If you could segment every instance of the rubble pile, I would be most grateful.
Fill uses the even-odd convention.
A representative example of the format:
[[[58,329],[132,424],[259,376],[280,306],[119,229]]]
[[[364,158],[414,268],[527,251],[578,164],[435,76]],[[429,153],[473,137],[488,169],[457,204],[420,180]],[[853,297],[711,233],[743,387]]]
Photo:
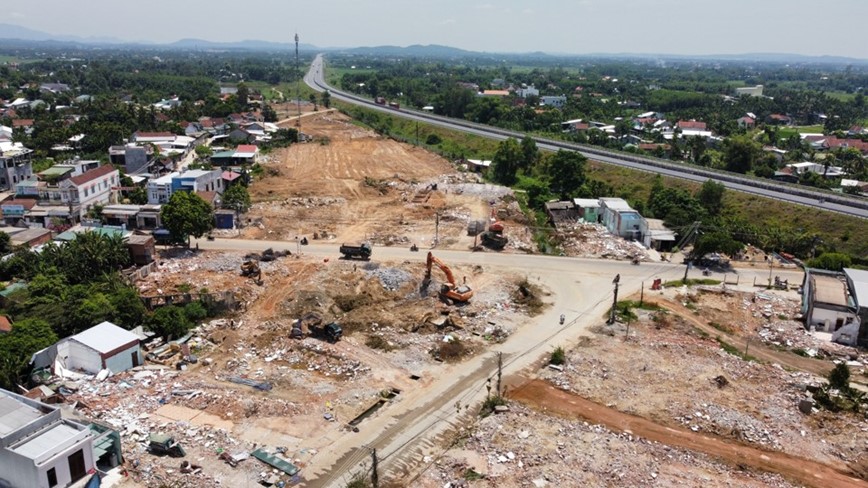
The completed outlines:
[[[374,263],[368,263],[363,266],[367,277],[375,277],[378,279],[385,290],[394,291],[398,289],[406,283],[411,282],[414,278],[410,273],[400,268],[388,267],[382,267]]]
[[[808,392],[811,387],[825,383],[825,379],[801,372],[788,372],[778,365],[746,361],[723,350],[716,340],[693,331],[689,325],[676,316],[671,318],[669,324],[658,328],[648,313],[641,313],[630,329],[631,339],[624,341],[624,329],[605,325],[591,330],[598,333],[567,353],[567,363],[557,369],[545,368],[539,376],[558,387],[604,405],[657,421],[664,425],[680,426],[696,432],[707,432],[751,444],[825,462],[865,462],[867,443],[853,432],[868,432],[868,421],[853,415],[824,415],[815,409],[802,410],[801,401],[812,398]]]
[[[625,240],[612,234],[603,225],[581,222],[568,224],[563,224],[558,226],[560,245],[567,256],[578,257],[598,257],[602,258],[626,260],[637,256],[641,259],[647,259],[646,249],[638,242]]]
[[[614,432],[603,426],[543,415],[514,402],[506,414],[493,415],[479,421],[467,436],[460,451],[450,451],[427,471],[421,481],[422,488],[461,487],[468,479],[485,478],[484,486],[521,486],[554,488],[564,486],[668,486],[678,484],[688,486],[729,486],[786,488],[793,486],[778,475],[743,470],[723,464],[709,457],[674,448],[625,433]]]

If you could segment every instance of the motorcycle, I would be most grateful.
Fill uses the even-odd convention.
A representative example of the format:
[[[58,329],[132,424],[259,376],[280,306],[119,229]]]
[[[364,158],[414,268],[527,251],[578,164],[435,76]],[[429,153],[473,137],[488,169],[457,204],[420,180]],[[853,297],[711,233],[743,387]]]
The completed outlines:
[[[565,320],[565,315],[563,314],[560,315],[559,323],[562,325],[564,324]]]
[[[640,264],[640,260],[637,258],[633,258],[632,263],[634,265],[638,265]]]
[[[711,275],[711,271],[707,268],[703,270],[702,273],[703,276],[709,276]]]
[[[306,237],[305,237],[301,239],[300,244],[303,245],[308,245],[308,241]]]
[[[412,246],[411,244],[410,251],[416,252],[417,250],[418,252],[418,246],[414,244]]]

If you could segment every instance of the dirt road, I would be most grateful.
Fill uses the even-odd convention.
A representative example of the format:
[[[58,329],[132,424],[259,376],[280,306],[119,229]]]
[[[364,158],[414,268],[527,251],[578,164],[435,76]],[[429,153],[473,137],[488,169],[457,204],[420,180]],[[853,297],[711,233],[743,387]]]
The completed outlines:
[[[831,466],[779,452],[767,451],[725,440],[711,435],[696,433],[686,429],[668,427],[600,405],[559,389],[541,380],[531,380],[508,393],[510,398],[539,410],[570,418],[581,418],[593,423],[604,425],[608,428],[672,446],[701,452],[724,460],[733,464],[776,473],[804,485],[819,488],[845,488],[868,487],[868,483],[852,476],[844,466]]]

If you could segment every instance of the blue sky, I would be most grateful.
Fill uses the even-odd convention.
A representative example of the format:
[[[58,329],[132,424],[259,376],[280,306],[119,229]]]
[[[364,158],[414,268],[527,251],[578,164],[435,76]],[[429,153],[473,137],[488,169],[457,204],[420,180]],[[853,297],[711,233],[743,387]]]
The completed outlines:
[[[57,34],[168,42],[188,37],[219,41],[254,39],[289,42],[297,30],[302,42],[324,47],[348,47],[381,45],[440,44],[478,51],[503,52],[619,53],[726,54],[753,52],[776,52],[868,58],[868,44],[863,33],[868,13],[868,0],[547,0],[527,1],[499,0],[259,0],[252,2],[217,0],[80,0],[0,0],[5,22]]]

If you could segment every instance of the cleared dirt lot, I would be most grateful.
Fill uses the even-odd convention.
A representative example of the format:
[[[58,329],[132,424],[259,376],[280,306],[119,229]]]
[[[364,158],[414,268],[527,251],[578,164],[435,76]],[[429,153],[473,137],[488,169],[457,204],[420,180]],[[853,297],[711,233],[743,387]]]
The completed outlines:
[[[482,184],[478,175],[460,172],[444,158],[414,146],[393,141],[352,123],[350,119],[336,111],[303,118],[303,131],[313,137],[314,141],[274,152],[265,166],[265,177],[256,181],[250,190],[254,205],[247,217],[253,223],[242,231],[242,237],[293,240],[300,236],[337,242],[369,240],[378,245],[408,245],[433,246],[436,235],[440,237],[438,247],[467,249],[473,245],[473,238],[467,236],[466,227],[469,220],[485,220],[491,216],[491,207],[501,211],[496,215],[507,222],[506,234],[518,240],[528,240],[526,230],[521,225],[524,220],[508,189]]]
[[[534,486],[668,486],[678,484],[693,486],[867,486],[868,446],[868,422],[862,414],[815,409],[810,415],[799,411],[799,400],[809,398],[808,388],[825,382],[817,375],[782,367],[770,355],[768,363],[747,361],[723,350],[718,340],[734,340],[720,329],[740,331],[774,330],[779,338],[766,344],[756,336],[752,352],[765,347],[796,359],[794,366],[813,366],[813,361],[775,348],[773,343],[804,335],[798,322],[782,320],[798,308],[798,302],[781,293],[776,300],[766,291],[759,292],[768,299],[752,300],[753,293],[692,293],[689,299],[676,289],[649,297],[670,311],[633,310],[638,314],[627,333],[626,324],[601,325],[567,353],[562,371],[544,367],[533,380],[519,380],[509,395],[514,410],[487,418],[472,426],[445,456],[422,476],[431,488],[445,481],[466,481],[469,469],[486,476],[479,486]],[[847,359],[855,350],[832,345],[828,349]],[[566,462],[581,469],[558,470]],[[715,327],[700,328],[712,321]]]

